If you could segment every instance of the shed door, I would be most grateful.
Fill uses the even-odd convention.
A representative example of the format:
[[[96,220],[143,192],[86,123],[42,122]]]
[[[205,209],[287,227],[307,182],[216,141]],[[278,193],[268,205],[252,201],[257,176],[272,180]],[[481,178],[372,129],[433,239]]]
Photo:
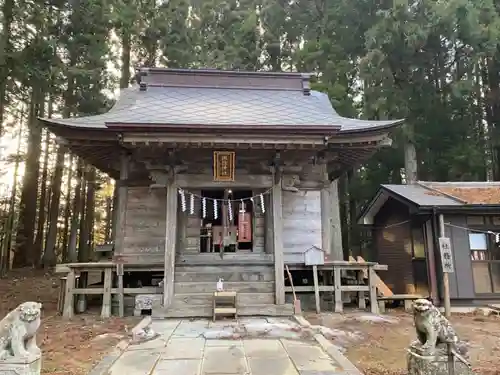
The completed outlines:
[[[413,277],[415,293],[424,296],[429,296],[429,290],[427,266],[424,236],[423,229],[423,225],[417,225],[412,226],[412,259]]]

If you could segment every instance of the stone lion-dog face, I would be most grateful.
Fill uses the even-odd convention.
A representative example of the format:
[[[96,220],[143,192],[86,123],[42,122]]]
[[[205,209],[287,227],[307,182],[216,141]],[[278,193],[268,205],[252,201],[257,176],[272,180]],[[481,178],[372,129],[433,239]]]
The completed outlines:
[[[41,318],[41,312],[42,304],[37,302],[24,302],[4,317],[0,322],[0,360],[11,357],[18,358],[25,358],[34,355],[40,355],[40,350],[36,343],[36,333],[40,326]]]

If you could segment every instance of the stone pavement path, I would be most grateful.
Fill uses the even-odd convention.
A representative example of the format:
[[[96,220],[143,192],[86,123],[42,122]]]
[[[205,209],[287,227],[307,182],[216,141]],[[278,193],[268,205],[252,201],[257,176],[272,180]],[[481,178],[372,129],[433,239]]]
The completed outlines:
[[[153,327],[160,337],[154,340],[138,345],[130,345],[105,374],[112,375],[326,375],[345,374],[344,369],[323,350],[313,339],[299,340],[300,334],[293,332],[285,338],[274,337],[254,338],[249,335],[237,340],[217,339],[206,339],[205,336],[210,337],[215,332],[221,332],[228,323],[220,322],[213,323],[203,320],[192,321],[186,320],[166,320],[162,321],[153,321]],[[249,321],[255,328],[260,324],[258,319]],[[294,334],[298,338],[292,340]]]

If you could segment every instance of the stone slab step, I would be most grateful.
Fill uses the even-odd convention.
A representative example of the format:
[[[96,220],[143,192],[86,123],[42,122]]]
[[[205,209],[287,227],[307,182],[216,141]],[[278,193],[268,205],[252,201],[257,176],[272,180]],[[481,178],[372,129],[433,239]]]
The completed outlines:
[[[267,281],[263,282],[224,282],[224,290],[231,291],[235,291],[239,293],[270,293],[274,292],[275,283],[272,281]],[[212,283],[204,282],[206,283],[194,282],[174,282],[174,293],[177,294],[200,293],[213,293],[216,289],[216,282]]]
[[[212,306],[195,306],[188,308],[176,308],[172,307],[167,309],[161,308],[156,308],[152,310],[152,317],[160,319],[167,318],[179,318],[212,317],[213,311]],[[261,305],[252,305],[240,307],[237,310],[238,316],[293,316],[293,304],[278,305],[270,304],[263,304]]]
[[[175,294],[173,303],[173,307],[177,307],[181,308],[189,306],[201,306],[199,305],[211,306],[213,299],[213,293],[201,293],[191,294]],[[269,293],[238,293],[237,298],[237,302],[238,306],[253,305],[270,304],[274,304],[275,296],[273,292]]]

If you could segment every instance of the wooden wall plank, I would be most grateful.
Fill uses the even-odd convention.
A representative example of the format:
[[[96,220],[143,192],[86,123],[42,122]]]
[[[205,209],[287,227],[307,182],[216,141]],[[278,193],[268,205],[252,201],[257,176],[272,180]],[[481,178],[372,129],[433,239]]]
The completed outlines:
[[[166,195],[164,189],[149,189],[149,187],[129,187],[127,192],[126,213],[125,233],[123,246],[125,255],[134,254],[163,254],[165,249],[166,204]],[[147,257],[143,258],[147,261]]]
[[[287,263],[303,263],[303,253],[313,246],[322,247],[321,220],[321,199],[319,190],[301,190],[297,192],[283,191],[283,228],[284,256]]]

